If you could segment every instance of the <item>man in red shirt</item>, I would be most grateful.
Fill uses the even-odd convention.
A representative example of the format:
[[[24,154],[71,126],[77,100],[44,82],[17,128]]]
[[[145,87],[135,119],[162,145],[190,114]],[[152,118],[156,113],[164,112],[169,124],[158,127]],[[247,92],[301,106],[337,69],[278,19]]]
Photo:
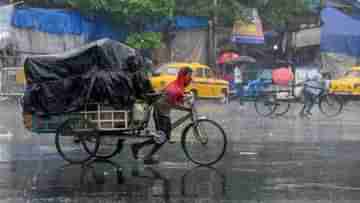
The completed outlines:
[[[159,141],[152,138],[148,140],[141,143],[137,143],[132,145],[131,147],[134,158],[137,159],[139,150],[145,146],[150,145],[154,145],[152,149],[149,154],[145,156],[144,161],[145,164],[155,164],[159,161],[153,159],[153,155],[170,139],[171,135],[171,120],[170,115],[171,109],[177,106],[184,106],[185,88],[192,82],[192,70],[189,68],[181,68],[177,75],[177,79],[169,84],[163,91],[164,95],[158,100],[154,106],[154,117],[156,130],[165,137],[164,141]]]

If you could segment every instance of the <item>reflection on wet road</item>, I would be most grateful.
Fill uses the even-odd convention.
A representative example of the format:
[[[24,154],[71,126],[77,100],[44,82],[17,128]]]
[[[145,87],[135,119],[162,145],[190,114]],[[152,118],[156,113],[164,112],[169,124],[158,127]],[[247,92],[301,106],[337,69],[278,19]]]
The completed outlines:
[[[226,130],[230,141],[225,158],[212,168],[206,167],[197,167],[187,160],[179,144],[166,145],[159,155],[162,162],[158,165],[145,167],[141,162],[133,160],[127,144],[122,153],[109,161],[94,160],[84,165],[67,165],[56,152],[53,135],[31,135],[23,132],[11,105],[0,105],[3,115],[0,119],[0,125],[6,127],[13,136],[0,136],[0,202],[122,202],[127,203],[164,202],[201,203],[205,202],[242,203],[264,202],[269,203],[311,203],[315,202],[328,203],[354,203],[360,200],[360,146],[358,118],[359,110],[349,107],[345,113],[337,118],[327,119],[316,113],[311,120],[300,119],[296,114],[298,108],[283,118],[261,118],[256,115],[252,106],[242,109],[235,103],[224,106],[215,103],[205,102],[200,105],[200,112],[220,122]]]

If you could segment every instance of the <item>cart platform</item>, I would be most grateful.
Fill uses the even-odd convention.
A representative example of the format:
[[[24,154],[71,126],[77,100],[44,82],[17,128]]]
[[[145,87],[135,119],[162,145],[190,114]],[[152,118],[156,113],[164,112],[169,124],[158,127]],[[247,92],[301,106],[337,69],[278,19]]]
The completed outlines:
[[[86,105],[84,109],[78,112],[64,114],[60,115],[40,116],[33,114],[23,113],[24,123],[25,127],[31,131],[38,134],[47,133],[56,133],[56,131],[62,123],[71,118],[83,118],[90,121],[92,123],[94,123],[98,130],[102,130],[111,131],[128,129],[129,125],[130,117],[130,112],[127,110],[118,110],[109,105],[105,104],[95,103]]]

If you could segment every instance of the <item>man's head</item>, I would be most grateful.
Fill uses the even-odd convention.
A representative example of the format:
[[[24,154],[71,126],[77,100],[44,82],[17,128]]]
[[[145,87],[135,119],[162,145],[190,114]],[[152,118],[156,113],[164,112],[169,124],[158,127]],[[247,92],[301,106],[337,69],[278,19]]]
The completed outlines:
[[[314,70],[310,71],[306,74],[308,80],[312,80],[316,81],[321,80],[321,76],[322,77],[320,73]]]
[[[179,70],[178,75],[177,77],[180,82],[185,86],[183,87],[186,87],[191,83],[192,79],[192,71],[193,73],[192,69],[191,69],[187,67],[184,67]]]
[[[125,62],[127,67],[128,71],[133,72],[135,72],[139,70],[143,66],[141,57],[137,55],[132,55],[128,57]]]

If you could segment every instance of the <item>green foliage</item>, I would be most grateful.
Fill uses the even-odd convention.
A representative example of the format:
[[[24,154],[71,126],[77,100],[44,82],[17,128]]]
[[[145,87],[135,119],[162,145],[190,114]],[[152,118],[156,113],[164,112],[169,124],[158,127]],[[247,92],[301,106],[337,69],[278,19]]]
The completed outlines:
[[[218,18],[218,22],[225,25],[231,25],[235,19],[243,18],[242,10],[243,11],[245,7],[240,1],[236,0],[216,0],[218,1],[217,5],[214,4],[214,0],[176,0],[176,14],[183,15],[190,15],[210,17],[211,19],[215,14]]]
[[[285,26],[285,25],[288,20],[297,16],[301,16],[305,15],[308,11],[308,9],[305,4],[305,0],[270,0],[267,5],[263,7],[260,7],[259,12],[262,18],[263,19],[268,23],[272,25],[279,26]]]
[[[175,4],[175,0],[65,0],[70,7],[77,9],[87,15],[99,14],[111,17],[115,25],[120,24],[127,24],[132,34],[129,35],[126,42],[131,47],[139,49],[150,49],[159,47],[161,44],[161,34],[152,32],[141,33],[145,25],[161,18],[173,15]]]
[[[131,47],[138,49],[148,49],[159,48],[161,45],[161,33],[153,32],[147,32],[143,33],[134,33],[130,35],[129,36],[126,41],[126,45],[127,44]]]
[[[132,24],[133,23],[143,23],[143,21],[150,20],[153,18],[157,18],[165,16],[169,16],[173,15],[173,9],[175,5],[174,0],[65,0],[73,8],[79,9],[80,11],[88,13],[92,13],[96,12],[99,14],[108,14],[117,22]]]
[[[305,0],[217,0],[217,5],[214,4],[214,0],[176,0],[176,14],[187,15],[203,16],[212,17],[216,14],[219,23],[225,25],[231,25],[234,21],[239,19],[246,20],[249,14],[246,8],[259,8],[259,13],[263,20],[264,20],[272,25],[284,25],[287,20],[292,16],[301,15],[306,13],[306,7],[304,2]]]
[[[314,0],[64,0],[59,2],[65,2],[66,7],[78,9],[84,13],[89,14],[103,14],[111,16],[115,23],[124,23],[138,27],[165,16],[182,15],[214,17],[218,15],[218,23],[230,26],[236,20],[241,19],[245,20],[248,14],[245,8],[258,8],[263,21],[272,25],[278,26],[284,25],[289,18],[300,15],[306,15],[307,9],[306,4]],[[48,0],[26,0],[27,3],[38,5],[45,5],[50,4]]]

